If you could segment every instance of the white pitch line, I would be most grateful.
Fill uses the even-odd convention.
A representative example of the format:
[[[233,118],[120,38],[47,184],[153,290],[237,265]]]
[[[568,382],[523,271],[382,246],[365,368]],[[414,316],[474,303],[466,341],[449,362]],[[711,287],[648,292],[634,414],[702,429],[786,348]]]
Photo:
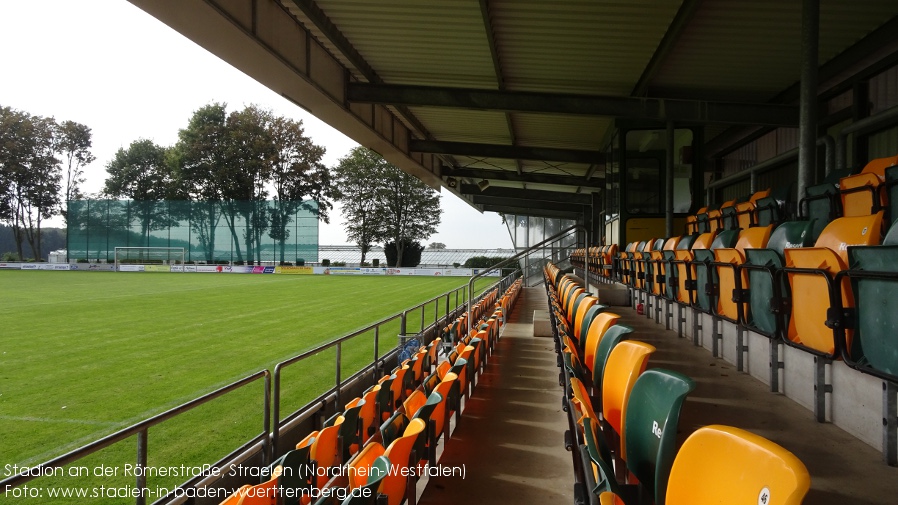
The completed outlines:
[[[0,420],[5,421],[19,421],[36,422],[63,423],[98,426],[116,426],[120,424],[119,422],[99,421],[75,419],[58,419],[43,417],[6,416],[4,415],[0,415]]]

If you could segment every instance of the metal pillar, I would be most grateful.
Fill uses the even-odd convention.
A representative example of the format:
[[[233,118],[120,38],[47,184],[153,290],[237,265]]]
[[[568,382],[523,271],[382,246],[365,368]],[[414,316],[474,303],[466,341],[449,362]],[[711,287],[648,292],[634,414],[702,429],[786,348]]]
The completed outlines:
[[[674,139],[674,126],[672,121],[668,121],[666,125],[666,172],[665,195],[665,237],[671,237],[674,235],[673,230],[673,211],[674,189],[674,150],[675,146]]]
[[[798,199],[802,198],[805,194],[805,189],[813,184],[816,162],[817,97],[818,71],[819,7],[819,0],[802,0],[801,47],[801,60],[800,103],[798,186]]]
[[[814,358],[815,370],[815,397],[814,406],[816,420],[821,423],[826,422],[827,413],[826,402],[826,394],[833,391],[831,381],[826,381],[826,371],[827,365],[831,365],[833,360],[819,356]]]
[[[896,392],[898,392],[898,385],[888,381],[883,381],[882,385],[883,393],[883,404],[882,418],[883,429],[882,450],[883,462],[891,466],[898,466],[898,401],[896,401]]]

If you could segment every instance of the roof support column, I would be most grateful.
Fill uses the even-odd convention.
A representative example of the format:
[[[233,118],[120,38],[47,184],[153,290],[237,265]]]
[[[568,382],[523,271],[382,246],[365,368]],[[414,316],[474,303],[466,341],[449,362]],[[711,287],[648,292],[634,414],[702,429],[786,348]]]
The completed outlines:
[[[666,125],[666,165],[665,188],[665,237],[669,238],[673,236],[673,210],[674,190],[675,150],[674,133],[674,126],[672,121],[668,121]]]
[[[801,47],[801,73],[799,107],[799,152],[797,197],[799,200],[804,197],[806,188],[813,184],[816,162],[817,110],[818,62],[819,22],[819,0],[802,0]]]

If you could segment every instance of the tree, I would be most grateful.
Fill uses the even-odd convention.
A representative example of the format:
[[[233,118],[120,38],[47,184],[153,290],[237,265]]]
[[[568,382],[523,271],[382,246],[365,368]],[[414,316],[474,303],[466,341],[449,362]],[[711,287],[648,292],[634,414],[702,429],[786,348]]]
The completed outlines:
[[[413,176],[389,163],[382,180],[378,186],[377,199],[382,206],[384,228],[381,237],[396,244],[397,252],[397,264],[403,264],[404,244],[420,240],[425,240],[436,231],[441,214],[439,194]]]
[[[446,244],[439,242],[434,242],[430,244],[429,244],[428,248],[436,250],[442,250],[446,249]]]
[[[156,204],[167,199],[173,185],[173,176],[171,168],[167,162],[167,148],[159,146],[149,139],[140,139],[131,143],[128,149],[120,148],[106,167],[108,175],[102,192],[112,198],[123,198],[133,200],[137,209],[137,215],[141,228],[141,240],[148,242],[150,232],[170,225],[171,220],[166,208]]]
[[[343,205],[343,214],[347,221],[346,230],[348,236],[362,248],[362,262],[372,243],[382,240],[396,244],[397,264],[403,264],[403,256],[406,245],[427,238],[435,232],[440,219],[439,195],[419,180],[386,161],[378,153],[363,147],[356,147],[334,167],[336,184],[335,191]]]
[[[424,249],[424,246],[418,242],[409,241],[405,241],[402,248],[404,252],[401,261],[398,259],[398,249],[395,243],[389,242],[384,245],[384,253],[389,267],[415,267],[419,265],[421,261],[421,256]]]
[[[193,212],[190,219],[192,232],[200,243],[207,261],[213,261],[215,257],[215,232],[222,215],[219,209],[223,199],[223,185],[220,180],[227,164],[228,137],[226,104],[212,103],[198,109],[189,120],[187,127],[179,131],[179,139],[172,151],[177,180],[177,185],[183,197],[189,200],[203,202],[199,205],[193,205],[201,212]]]
[[[36,257],[41,257],[41,231],[42,221],[53,216],[59,205],[60,172],[59,161],[56,157],[56,136],[57,125],[54,119],[35,116],[3,106],[0,110],[0,219],[10,224],[16,243],[19,257],[24,257],[22,244],[26,239]]]
[[[304,136],[302,122],[276,116],[270,125],[272,138],[275,148],[275,156],[272,161],[271,173],[276,204],[271,216],[270,237],[278,242],[280,263],[285,262],[285,246],[290,234],[289,225],[298,210],[305,209],[313,212],[324,222],[329,222],[328,211],[332,206],[329,200],[332,194],[330,174],[321,161],[326,149],[314,144],[310,138]],[[311,200],[303,200],[311,196]]]
[[[68,220],[66,205],[69,201],[81,199],[80,185],[84,183],[84,167],[93,162],[96,158],[90,151],[92,144],[90,128],[77,122],[67,120],[60,124],[57,133],[57,147],[65,162],[65,183],[63,187],[62,204],[64,208],[60,211],[64,218]]]
[[[374,244],[383,236],[383,223],[382,204],[378,199],[378,186],[389,166],[388,162],[371,150],[361,147],[353,148],[345,157],[340,159],[336,167],[332,169],[334,181],[334,196],[342,205],[342,213],[346,221],[344,228],[348,238],[356,243],[361,251],[361,263],[365,262],[366,255]]]

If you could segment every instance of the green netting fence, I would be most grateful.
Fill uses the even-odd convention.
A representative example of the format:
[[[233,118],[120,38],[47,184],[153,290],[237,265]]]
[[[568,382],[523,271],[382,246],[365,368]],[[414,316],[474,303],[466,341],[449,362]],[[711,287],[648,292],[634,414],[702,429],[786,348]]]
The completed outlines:
[[[295,201],[231,201],[223,202],[173,201],[89,200],[68,201],[67,245],[69,260],[113,261],[115,247],[184,247],[187,262],[250,264],[275,263],[318,262],[318,204],[315,200]]]

